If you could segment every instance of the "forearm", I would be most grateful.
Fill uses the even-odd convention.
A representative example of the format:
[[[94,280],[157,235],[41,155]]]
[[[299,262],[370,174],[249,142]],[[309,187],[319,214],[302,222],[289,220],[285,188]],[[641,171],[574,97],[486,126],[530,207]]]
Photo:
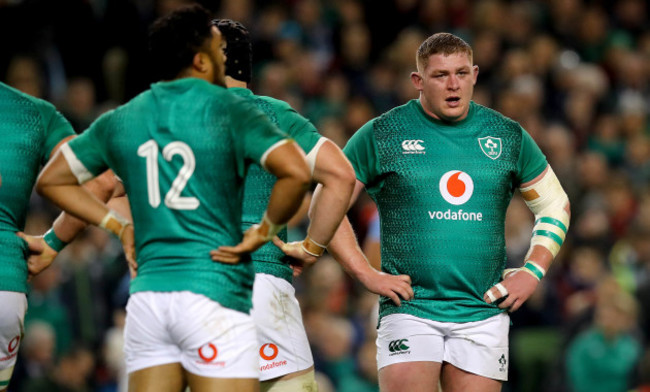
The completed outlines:
[[[558,253],[566,237],[570,221],[570,203],[567,196],[549,165],[543,173],[530,183],[523,185],[520,189],[527,205],[534,214],[536,219],[529,251],[525,258],[525,268],[539,279],[547,272],[554,258]]]
[[[53,229],[58,239],[66,243],[70,242],[87,226],[87,222],[79,219],[63,211],[53,224]],[[113,195],[115,190],[117,181],[113,173],[110,170],[83,185],[83,187],[103,202],[109,201]]]
[[[356,236],[350,223],[347,217],[344,217],[328,247],[328,251],[350,276],[361,281],[372,269],[367,259],[361,250],[357,241]]]
[[[288,176],[286,177],[278,178],[272,190],[266,213],[269,220],[275,224],[280,225],[286,224],[288,221],[298,209],[308,188],[309,184],[300,178]]]
[[[350,187],[345,184],[334,182],[336,183],[323,184],[318,191],[314,193],[309,213],[310,221],[310,225],[307,231],[309,237],[316,242],[327,246],[331,241],[343,219],[347,210],[349,201],[352,194],[353,187]]]
[[[112,198],[106,203],[108,207],[116,212],[125,218],[131,221],[133,221],[128,198],[124,193],[124,195],[118,196]]]
[[[67,223],[72,224],[72,228],[77,227],[84,224],[81,220],[95,225],[99,225],[110,209],[100,201],[100,200],[87,190],[80,185],[53,185],[49,186],[44,186],[39,189],[40,194],[71,215],[67,217],[59,217],[57,227]],[[57,235],[61,234],[61,239],[65,241],[64,235],[69,235],[73,230],[61,232],[54,228]]]
[[[326,247],[330,242],[349,207],[350,201],[354,192],[356,181],[354,169],[340,149],[332,141],[326,140],[317,152],[313,174],[313,180],[319,183],[312,199],[309,213],[310,225],[307,232],[310,239]],[[308,156],[312,154],[313,150]]]

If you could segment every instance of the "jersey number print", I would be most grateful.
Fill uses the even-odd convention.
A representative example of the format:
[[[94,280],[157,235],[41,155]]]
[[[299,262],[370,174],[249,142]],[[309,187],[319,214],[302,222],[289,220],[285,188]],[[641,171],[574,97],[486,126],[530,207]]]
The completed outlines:
[[[171,186],[165,197],[165,206],[171,209],[186,210],[193,210],[198,208],[200,204],[199,200],[194,197],[184,197],[180,196],[188,181],[194,172],[196,163],[194,154],[191,148],[185,143],[179,141],[175,141],[166,145],[162,152],[163,158],[170,162],[175,155],[180,155],[183,160],[183,165]],[[161,199],[159,185],[159,174],[158,159],[159,147],[155,140],[152,139],[140,145],[137,151],[138,156],[146,158],[147,186],[149,203],[153,208],[157,208],[160,204]]]

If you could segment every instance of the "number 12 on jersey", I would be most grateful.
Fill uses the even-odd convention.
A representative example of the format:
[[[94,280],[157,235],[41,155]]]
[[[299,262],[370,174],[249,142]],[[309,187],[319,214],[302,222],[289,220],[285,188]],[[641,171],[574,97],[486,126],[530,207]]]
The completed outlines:
[[[185,143],[179,141],[175,141],[168,144],[163,148],[162,153],[164,159],[170,162],[175,155],[180,155],[183,160],[183,165],[177,175],[165,197],[164,201],[166,206],[171,209],[184,210],[192,210],[197,209],[200,205],[199,199],[192,197],[184,197],[180,196],[188,181],[195,169],[196,160],[192,149]],[[159,174],[158,155],[160,150],[156,141],[152,139],[140,145],[137,151],[137,155],[146,159],[147,186],[149,203],[154,209],[159,206],[161,201],[159,181]]]

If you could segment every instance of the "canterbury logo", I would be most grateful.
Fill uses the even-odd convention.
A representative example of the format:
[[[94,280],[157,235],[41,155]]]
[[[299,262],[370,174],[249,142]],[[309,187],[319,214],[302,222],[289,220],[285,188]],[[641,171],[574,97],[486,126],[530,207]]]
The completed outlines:
[[[395,340],[390,342],[389,345],[389,351],[393,353],[398,352],[405,351],[403,350],[408,350],[410,347],[405,344],[409,340],[407,339],[398,339],[400,340]]]
[[[403,150],[403,154],[424,154],[425,152],[425,147],[420,144],[425,142],[422,140],[404,140],[401,145]]]

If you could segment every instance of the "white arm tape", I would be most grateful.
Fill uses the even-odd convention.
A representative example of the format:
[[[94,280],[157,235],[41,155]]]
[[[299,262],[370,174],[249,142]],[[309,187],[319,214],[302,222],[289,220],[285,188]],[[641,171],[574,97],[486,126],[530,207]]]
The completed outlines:
[[[71,171],[75,176],[79,184],[82,184],[95,177],[83,164],[77,157],[67,142],[61,146],[60,149],[63,155],[66,160]]]
[[[260,164],[266,171],[266,161],[270,153],[277,148],[285,144],[286,143],[292,142],[292,140],[290,139],[283,139],[275,143],[264,152],[260,160]]]
[[[310,151],[306,156],[306,161],[308,165],[310,170],[310,174],[313,175],[316,163],[318,152],[323,144],[327,141],[330,140],[324,137],[321,137],[316,144]]]
[[[569,224],[570,217],[565,208],[569,202],[568,198],[555,174],[549,165],[548,170],[542,178],[534,184],[524,188],[519,189],[528,207],[535,215],[535,225],[533,231],[533,237],[531,241],[531,250],[534,245],[539,245],[548,249],[552,254],[555,257],[565,239]]]

